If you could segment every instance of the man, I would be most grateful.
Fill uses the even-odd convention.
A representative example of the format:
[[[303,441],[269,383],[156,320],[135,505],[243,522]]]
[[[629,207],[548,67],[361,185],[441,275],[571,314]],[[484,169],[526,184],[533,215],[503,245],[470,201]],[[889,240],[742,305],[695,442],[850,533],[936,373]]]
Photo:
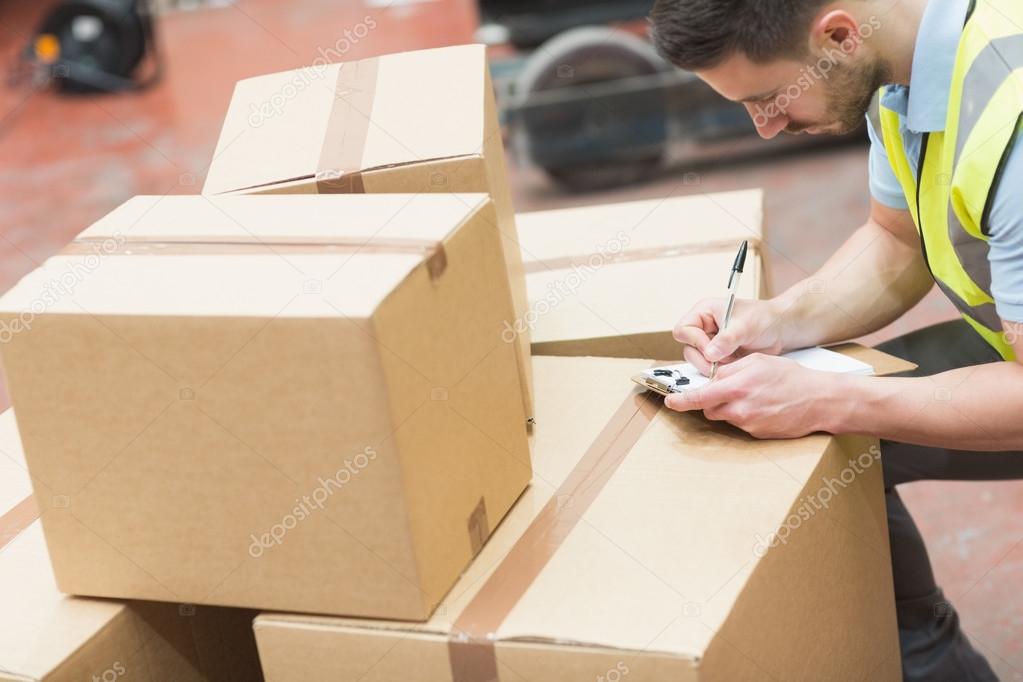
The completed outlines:
[[[721,331],[723,300],[703,300],[681,319],[674,331],[687,359],[707,373],[711,362],[721,362],[716,379],[701,390],[668,398],[666,404],[676,410],[702,410],[708,419],[727,421],[760,438],[789,438],[816,431],[871,434],[881,438],[903,671],[906,680],[992,680],[994,673],[961,632],[956,615],[936,585],[921,536],[898,495],[897,484],[924,479],[981,480],[1023,478],[1023,310],[1023,2],[1009,0],[658,0],[651,14],[652,36],[660,54],[679,67],[693,71],[723,96],[745,104],[760,134],[767,139],[780,133],[842,133],[859,124],[879,89],[879,109],[870,117],[870,216],[815,275],[770,301],[739,301],[727,330]],[[883,345],[882,349],[917,363],[920,369],[908,377],[884,378],[824,374],[773,356],[790,349],[833,342],[873,332],[908,311],[936,282],[961,311],[963,319],[921,330]]]

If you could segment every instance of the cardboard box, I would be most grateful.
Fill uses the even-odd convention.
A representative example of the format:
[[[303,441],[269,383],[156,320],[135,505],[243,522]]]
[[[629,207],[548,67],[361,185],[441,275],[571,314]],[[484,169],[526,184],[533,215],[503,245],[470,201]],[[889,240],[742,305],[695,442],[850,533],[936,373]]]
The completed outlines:
[[[525,285],[496,104],[483,45],[465,45],[388,55],[345,63],[320,65],[247,79],[236,86],[202,193],[421,193],[488,192],[493,200],[517,317],[524,315],[527,307]],[[517,339],[527,415],[531,415],[531,372],[528,334]]]
[[[570,680],[690,681],[900,679],[900,664],[878,443],[868,438],[819,435],[789,441],[756,441],[728,425],[665,410],[658,399],[629,387],[629,377],[650,363],[626,359],[537,357],[537,422],[532,435],[534,482],[430,620],[423,624],[271,614],[259,615],[254,626],[264,672],[271,682],[313,679],[358,679],[368,682],[463,682],[489,679],[552,682]],[[911,366],[871,350],[859,355],[883,372]]]
[[[70,597],[59,592],[54,581],[12,411],[0,413],[0,604],[0,680],[57,682],[99,680],[117,680],[151,682],[248,681],[262,678],[251,624],[255,611],[147,602],[121,602]]]
[[[680,358],[680,349],[671,332],[678,320],[701,298],[726,296],[728,277],[740,242],[748,239],[752,247],[740,285],[742,298],[760,298],[766,279],[761,265],[760,248],[763,197],[760,189],[524,213],[517,215],[530,304],[526,317],[517,318],[507,335],[523,330],[531,333],[534,355]]]
[[[413,619],[427,618],[529,481],[529,454],[514,348],[500,338],[500,322],[512,313],[508,284],[502,273],[492,202],[484,195],[368,195],[319,197],[136,197],[106,217],[0,298],[3,362],[33,478],[53,491],[42,503],[44,527],[60,589],[74,594]]]

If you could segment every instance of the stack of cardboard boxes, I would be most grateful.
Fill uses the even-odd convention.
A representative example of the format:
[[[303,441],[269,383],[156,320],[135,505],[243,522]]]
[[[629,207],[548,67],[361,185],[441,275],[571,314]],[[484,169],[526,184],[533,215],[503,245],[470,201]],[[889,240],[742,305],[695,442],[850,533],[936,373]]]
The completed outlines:
[[[3,452],[26,454],[13,457],[21,487],[5,498],[3,587],[45,604],[45,618],[3,616],[0,668],[17,679],[70,679],[115,671],[116,679],[249,679],[292,680],[441,681],[605,679],[666,680],[841,679],[851,669],[875,679],[898,679],[899,666],[877,443],[819,435],[787,442],[760,442],[699,416],[669,413],[628,379],[653,359],[678,360],[671,327],[692,302],[721,293],[736,244],[749,239],[758,255],[762,197],[754,191],[520,215],[516,226],[483,46],[463,46],[389,56],[256,78],[238,84],[202,197],[136,197],[97,223],[0,299],[0,318],[9,332],[0,350],[15,410],[0,421]],[[765,278],[755,254],[744,295],[759,296]],[[888,357],[858,349],[879,373],[904,369]],[[71,272],[75,287],[55,287]]]

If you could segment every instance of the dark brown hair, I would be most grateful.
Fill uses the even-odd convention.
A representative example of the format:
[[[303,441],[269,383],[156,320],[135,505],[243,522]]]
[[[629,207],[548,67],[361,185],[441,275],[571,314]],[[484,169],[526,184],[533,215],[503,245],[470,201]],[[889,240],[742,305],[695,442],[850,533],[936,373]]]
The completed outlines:
[[[661,56],[679,68],[699,70],[713,67],[734,53],[742,52],[754,63],[764,63],[778,58],[803,56],[806,50],[805,42],[810,21],[827,0],[657,0],[650,14],[652,41]]]

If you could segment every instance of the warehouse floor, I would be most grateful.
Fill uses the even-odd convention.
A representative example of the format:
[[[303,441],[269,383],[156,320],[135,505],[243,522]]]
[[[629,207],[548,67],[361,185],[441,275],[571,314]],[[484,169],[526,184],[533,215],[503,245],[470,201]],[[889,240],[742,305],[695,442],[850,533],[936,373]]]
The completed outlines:
[[[50,93],[7,89],[0,91],[0,292],[7,288],[86,226],[133,194],[195,193],[200,189],[234,82],[243,77],[306,65],[318,57],[317,48],[335,47],[344,32],[371,18],[376,25],[362,40],[349,41],[347,55],[356,58],[384,52],[471,42],[476,23],[474,4],[466,0],[342,3],[325,0],[245,0],[231,7],[168,14],[160,24],[168,75],[160,86],[145,94],[83,99],[59,98]],[[551,186],[538,171],[514,167],[512,177],[518,211],[753,187],[766,188],[771,283],[775,292],[814,270],[866,215],[866,149],[860,144],[719,167],[677,168],[650,183],[595,195],[564,195]],[[1023,590],[1023,483],[926,483],[907,486],[904,494],[926,536],[941,583],[961,613],[967,630],[1004,680],[1023,680]],[[0,8],[0,57],[5,65],[26,42],[46,3],[1,3]],[[878,340],[953,315],[950,307],[934,292],[907,317],[869,340]]]

